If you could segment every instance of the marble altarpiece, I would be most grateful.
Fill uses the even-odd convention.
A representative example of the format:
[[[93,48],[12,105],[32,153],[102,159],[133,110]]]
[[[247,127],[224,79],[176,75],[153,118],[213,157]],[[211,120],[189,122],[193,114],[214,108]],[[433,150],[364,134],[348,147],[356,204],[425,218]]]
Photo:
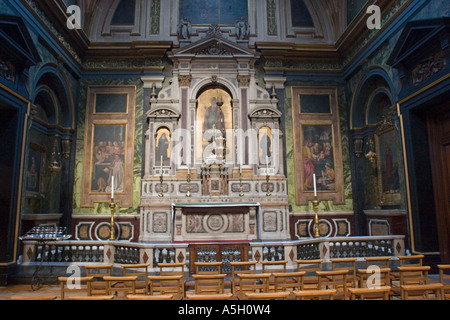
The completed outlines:
[[[240,43],[236,43],[222,37],[219,29],[212,28],[203,39],[185,45],[170,52],[169,57],[173,62],[172,78],[169,86],[162,88],[157,94],[155,88],[161,86],[162,78],[148,76],[142,79],[146,88],[152,88],[149,110],[147,114],[148,129],[145,135],[145,172],[142,181],[142,191],[140,213],[140,242],[249,242],[255,240],[290,240],[287,184],[283,166],[282,133],[280,129],[280,113],[274,87],[282,85],[284,79],[266,81],[267,90],[260,85],[255,75],[255,64],[259,58],[259,54]]]

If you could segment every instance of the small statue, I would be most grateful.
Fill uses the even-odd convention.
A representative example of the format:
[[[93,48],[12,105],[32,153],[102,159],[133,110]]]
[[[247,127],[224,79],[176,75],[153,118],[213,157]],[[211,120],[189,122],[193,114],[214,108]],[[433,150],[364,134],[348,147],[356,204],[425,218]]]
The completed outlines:
[[[178,36],[184,39],[189,39],[189,38],[192,33],[192,26],[190,21],[185,17],[181,19],[181,20],[177,27],[177,32]]]
[[[241,17],[239,21],[236,22],[235,28],[236,36],[238,40],[243,40],[247,38],[249,36],[250,32],[250,27],[246,20],[245,21],[244,17]]]

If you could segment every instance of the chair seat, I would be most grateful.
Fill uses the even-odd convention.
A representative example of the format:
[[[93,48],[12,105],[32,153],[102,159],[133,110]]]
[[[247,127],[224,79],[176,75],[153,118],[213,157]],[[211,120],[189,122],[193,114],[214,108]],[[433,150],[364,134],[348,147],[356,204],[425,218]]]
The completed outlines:
[[[245,293],[245,295],[248,299],[255,300],[271,300],[282,299],[286,299],[290,296],[290,292],[271,292],[263,293],[265,292],[260,293],[250,292],[249,293]]]

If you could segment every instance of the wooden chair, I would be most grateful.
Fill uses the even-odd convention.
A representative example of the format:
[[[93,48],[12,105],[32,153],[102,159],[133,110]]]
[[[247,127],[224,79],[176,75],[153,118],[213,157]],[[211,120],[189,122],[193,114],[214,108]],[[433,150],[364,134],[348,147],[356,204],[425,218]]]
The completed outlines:
[[[239,289],[235,295],[240,299],[245,299],[245,293],[252,292],[265,292],[265,293],[269,292],[269,280],[272,274],[268,273],[257,273],[253,274],[238,274],[239,280]]]
[[[399,267],[408,266],[423,266],[423,263],[424,255],[413,255],[409,256],[398,256],[399,263]],[[400,282],[400,273],[397,269],[397,271],[390,272],[394,282]]]
[[[319,278],[316,273],[316,271],[321,271],[322,269],[322,264],[323,260],[321,259],[316,259],[312,260],[296,260],[297,266],[297,271],[301,272],[302,271],[306,272],[306,273],[303,279],[304,283],[304,286],[303,290],[314,289],[318,289]]]
[[[390,263],[391,257],[389,256],[382,256],[378,257],[364,257],[364,259],[366,263],[366,269],[373,265],[377,266],[381,268],[390,268]]]
[[[389,295],[391,288],[390,286],[379,286],[381,287],[367,288],[350,288],[348,289],[350,293],[350,299],[353,300],[390,300],[390,295]]]
[[[293,293],[297,300],[320,300],[324,299],[329,300],[334,300],[334,297],[337,291],[334,289],[329,289],[313,290],[309,289],[311,290],[293,291]]]
[[[103,278],[106,283],[106,295],[110,295],[115,292],[117,295],[118,293],[119,292],[125,292],[128,294],[136,294],[136,281],[138,277],[139,276],[104,276]],[[121,285],[114,285],[118,283]],[[129,284],[129,286],[126,285]]]
[[[222,267],[223,263],[221,262],[194,262],[195,270],[195,274],[221,274]]]
[[[301,272],[294,272],[276,273],[272,273],[274,286],[273,288],[275,292],[285,291],[291,292],[295,290],[299,291],[303,290],[304,284],[304,278],[303,278],[306,273],[305,270]]]
[[[350,270],[346,269],[345,270],[325,271],[317,271],[319,278],[319,290],[326,289],[332,289],[336,290],[333,296],[334,298],[347,300],[349,298],[348,287],[348,281],[347,276]]]
[[[349,292],[352,294],[353,292],[353,299],[363,300],[367,300],[371,299],[376,300],[390,300],[390,297],[395,294],[391,289],[391,278],[390,274],[391,270],[390,268],[382,268],[378,267],[377,269],[373,268],[374,265],[369,265],[368,269],[358,269],[359,279],[359,288],[349,288]],[[352,289],[364,289],[362,290],[350,290]]]
[[[58,277],[58,281],[60,282],[61,295],[61,299],[64,300],[65,298],[65,292],[85,292],[89,297],[91,294],[91,282],[93,278],[94,277],[90,276],[88,277]],[[66,286],[70,280],[71,284],[70,286]]]
[[[245,297],[249,300],[285,300],[289,297],[290,293],[291,292],[274,292],[262,293],[264,292],[257,293],[253,293],[247,292],[246,294],[245,292]]]
[[[68,300],[113,300],[115,296],[111,295],[95,295],[93,296],[70,296],[69,295]]]
[[[136,289],[136,293],[141,294],[148,294],[149,290],[148,277],[149,276],[148,271],[149,264],[123,264],[121,265],[123,272],[123,276],[136,276],[138,277],[135,283]],[[141,269],[143,270],[138,270]]]
[[[150,295],[154,296],[171,294],[173,297],[173,299],[182,299],[184,296],[184,280],[183,275],[179,274],[177,275],[168,275],[152,276],[148,276],[149,282],[149,291]]]
[[[189,300],[229,300],[232,298],[233,294],[231,293],[224,293],[222,294],[192,294],[186,295],[186,298]]]
[[[237,277],[237,273],[244,274],[255,274],[256,272],[256,266],[257,262],[255,261],[240,261],[238,262],[230,262],[231,268],[231,292],[235,295],[239,288],[238,283],[239,285],[239,277]]]
[[[332,264],[332,271],[337,271],[348,270],[349,272],[347,275],[347,287],[357,287],[358,277],[357,279],[356,264],[357,258],[339,258],[337,259],[330,259],[330,260]]]
[[[286,265],[288,261],[286,260],[281,260],[279,261],[261,261],[262,267],[262,273],[266,273],[277,272],[277,273],[286,272]]]
[[[54,295],[16,295],[10,297],[10,300],[56,300],[58,296]]]
[[[176,297],[181,291],[182,295],[178,298],[183,298],[185,294],[185,282],[186,284],[185,275],[185,269],[186,263],[158,263],[158,266],[160,270],[159,273],[160,276],[177,276],[181,275],[181,279],[179,283],[180,288],[176,291]],[[154,283],[153,286],[154,287],[158,284]]]
[[[171,300],[173,299],[173,295],[172,294],[156,295],[146,295],[139,294],[135,295],[127,295],[127,299],[130,300]]]
[[[446,272],[450,272],[450,265],[438,265],[440,282],[443,286],[443,299],[448,300],[450,300],[450,274]]]
[[[400,278],[401,300],[423,300],[438,299],[438,300],[443,298],[443,283],[429,284],[428,279],[428,273],[431,268],[428,266],[399,266],[398,269],[400,273]]]
[[[86,273],[87,278],[91,276],[94,278],[91,280],[91,295],[95,295],[98,294],[102,295],[106,295],[106,284],[102,277],[107,276],[111,276],[112,263],[105,265],[85,265]]]
[[[221,294],[225,293],[224,280],[227,274],[193,274],[192,277],[194,278],[195,286],[195,295],[206,294]]]

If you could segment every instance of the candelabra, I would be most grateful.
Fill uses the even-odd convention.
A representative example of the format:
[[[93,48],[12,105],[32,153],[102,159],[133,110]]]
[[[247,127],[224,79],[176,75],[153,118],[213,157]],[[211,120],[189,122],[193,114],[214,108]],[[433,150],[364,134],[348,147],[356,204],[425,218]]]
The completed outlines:
[[[269,175],[267,171],[266,180],[267,190],[266,195],[267,197],[271,196],[269,181]]]
[[[186,197],[191,197],[190,186],[191,179],[190,174],[190,172],[188,172],[187,177],[187,185],[188,183]]]
[[[111,214],[110,231],[110,240],[115,240],[114,220],[115,207],[116,205],[114,201],[114,198],[111,198],[111,200],[109,204],[109,206],[111,210]]]
[[[315,214],[314,223],[314,236],[315,238],[319,238],[320,237],[319,228],[319,223],[318,210],[319,202],[320,202],[317,197],[318,196],[315,196],[313,202],[312,201],[313,205]]]
[[[239,196],[242,197],[244,196],[243,190],[242,179],[242,171],[240,171],[239,179],[240,181],[240,192]]]
[[[161,168],[160,183],[160,192],[158,196],[160,197],[164,197],[163,190],[163,171]]]

